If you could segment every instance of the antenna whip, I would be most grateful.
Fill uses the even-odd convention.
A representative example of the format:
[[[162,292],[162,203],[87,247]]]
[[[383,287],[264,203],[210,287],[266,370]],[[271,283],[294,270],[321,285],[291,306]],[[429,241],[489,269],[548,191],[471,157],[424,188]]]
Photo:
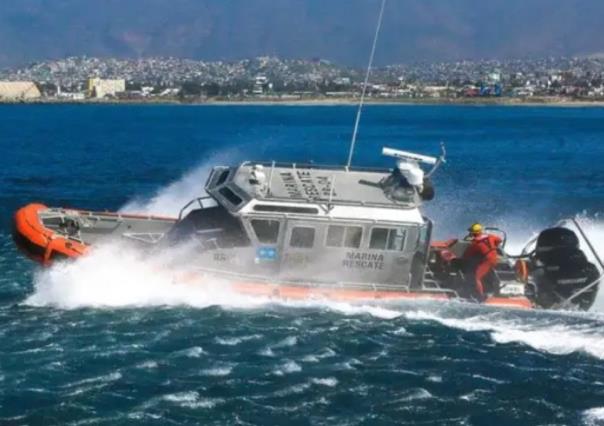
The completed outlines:
[[[360,100],[357,111],[354,128],[349,151],[348,159],[346,167],[348,169],[351,164],[355,146],[363,105],[369,78],[376,48],[378,38],[381,27],[384,10],[385,8],[386,0],[382,0],[378,21],[374,37],[367,69],[363,86]]]

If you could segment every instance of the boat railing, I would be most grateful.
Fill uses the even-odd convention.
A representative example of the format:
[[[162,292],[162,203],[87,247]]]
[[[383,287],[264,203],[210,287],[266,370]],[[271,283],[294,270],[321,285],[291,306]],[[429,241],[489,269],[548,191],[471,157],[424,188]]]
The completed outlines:
[[[600,273],[598,277],[594,280],[574,293],[569,297],[562,301],[559,305],[562,309],[569,307],[576,298],[585,292],[590,291],[593,287],[597,287],[604,278],[604,263],[593,245],[593,244],[586,234],[579,222],[575,217],[558,222],[561,224],[570,222],[579,232],[579,233],[586,244],[598,265],[598,268]]]
[[[297,197],[281,197],[270,194],[261,198],[262,201],[285,202],[291,203],[293,202],[311,204],[320,204],[345,206],[375,207],[397,209],[412,209],[417,208],[420,204],[413,202],[402,202],[398,201],[382,202],[376,202],[360,200],[352,200],[338,199],[327,197],[317,197],[313,198]]]
[[[184,213],[193,207],[197,208],[197,205],[201,209],[217,206],[217,202],[210,196],[205,196],[203,197],[198,197],[191,200],[184,206],[181,209],[178,216],[178,221],[182,220],[184,216]],[[205,206],[204,204],[205,201]]]
[[[352,166],[347,168],[345,165],[334,165],[310,163],[279,162],[255,161],[248,161],[250,160],[242,162],[241,166],[261,165],[270,170],[270,168],[288,168],[293,170],[300,169],[328,170],[337,171],[355,171],[364,172],[387,173],[393,172],[391,168],[383,167],[374,167]]]

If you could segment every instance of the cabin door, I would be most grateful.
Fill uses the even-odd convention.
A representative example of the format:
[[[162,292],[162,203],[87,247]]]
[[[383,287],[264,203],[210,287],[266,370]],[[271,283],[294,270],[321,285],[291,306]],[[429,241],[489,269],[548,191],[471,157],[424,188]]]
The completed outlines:
[[[307,281],[315,276],[317,261],[318,246],[320,241],[320,228],[305,221],[289,220],[286,225],[285,237],[283,243],[283,251],[281,261],[281,278],[294,281]]]
[[[370,228],[367,255],[373,258],[377,257],[380,263],[379,280],[378,282],[391,285],[412,286],[411,271],[417,247],[417,229],[413,227],[394,226],[382,225],[375,225]],[[419,281],[423,278],[420,272]]]
[[[278,276],[282,257],[283,237],[285,230],[285,223],[281,218],[262,216],[264,217],[249,217],[249,222],[246,224],[251,230],[250,236],[254,246],[254,262],[249,268],[249,273],[262,275],[272,279]]]

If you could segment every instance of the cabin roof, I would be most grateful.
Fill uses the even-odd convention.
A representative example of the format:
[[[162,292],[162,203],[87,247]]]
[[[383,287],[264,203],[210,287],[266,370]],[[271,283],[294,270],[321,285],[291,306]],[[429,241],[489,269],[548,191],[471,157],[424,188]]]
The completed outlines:
[[[417,208],[420,203],[416,189],[410,186],[404,181],[397,181],[396,188],[392,188],[392,179],[396,179],[390,169],[346,168],[339,166],[326,166],[246,162],[237,167],[215,167],[206,186],[207,191],[221,203],[232,204],[233,199],[241,198],[240,208],[251,200],[305,203],[323,203],[377,207],[404,208],[408,209]]]

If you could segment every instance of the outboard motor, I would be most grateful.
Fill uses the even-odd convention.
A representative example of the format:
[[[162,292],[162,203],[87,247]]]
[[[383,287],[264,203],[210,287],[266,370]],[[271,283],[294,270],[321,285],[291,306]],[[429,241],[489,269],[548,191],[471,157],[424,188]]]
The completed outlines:
[[[584,288],[598,279],[599,272],[596,266],[588,261],[587,257],[579,247],[579,239],[571,229],[559,227],[544,230],[538,237],[533,259],[533,275],[537,288],[537,301],[543,308],[549,308],[570,298]],[[583,310],[589,309],[594,302],[598,289],[598,284],[572,299],[572,303]]]
[[[543,231],[538,236],[536,245],[535,254],[537,258],[541,259],[542,256],[546,257],[549,252],[558,248],[579,248],[579,240],[576,234],[571,229],[560,227],[556,227],[554,228],[550,228]]]

